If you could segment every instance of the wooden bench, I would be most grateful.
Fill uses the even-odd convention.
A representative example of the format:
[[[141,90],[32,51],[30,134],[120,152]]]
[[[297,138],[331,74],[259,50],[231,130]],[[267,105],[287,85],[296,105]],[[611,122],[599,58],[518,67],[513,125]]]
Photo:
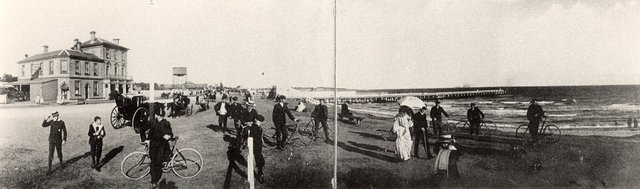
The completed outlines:
[[[338,115],[338,119],[341,120],[344,118],[348,118],[349,121],[356,124],[357,125],[358,125],[366,118],[360,117],[359,117],[352,115],[346,115],[342,113],[339,113]]]

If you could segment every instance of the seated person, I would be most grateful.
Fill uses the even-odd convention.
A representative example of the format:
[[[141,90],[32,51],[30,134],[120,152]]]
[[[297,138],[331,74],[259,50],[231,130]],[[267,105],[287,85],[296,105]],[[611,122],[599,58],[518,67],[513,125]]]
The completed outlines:
[[[347,100],[343,105],[342,103],[341,110],[341,114],[345,115],[346,116],[354,115],[350,112],[348,105],[349,107],[349,103]]]
[[[295,108],[295,111],[300,112],[304,112],[306,108],[303,102],[301,100]]]

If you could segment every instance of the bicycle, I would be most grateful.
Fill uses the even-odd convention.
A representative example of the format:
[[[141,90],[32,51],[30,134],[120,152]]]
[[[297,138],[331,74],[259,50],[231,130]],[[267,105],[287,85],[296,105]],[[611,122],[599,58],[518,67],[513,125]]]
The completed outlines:
[[[176,175],[181,178],[192,178],[198,175],[201,171],[204,165],[203,158],[197,150],[191,148],[177,149],[175,148],[178,139],[177,135],[173,138],[169,140],[174,142],[171,146],[172,157],[169,162],[164,162],[163,172],[168,172],[170,170]],[[149,147],[147,143],[143,142],[141,144],[145,146],[145,151],[138,151],[130,153],[122,160],[121,169],[122,174],[126,177],[133,180],[138,180],[150,174],[150,169],[151,159],[148,150]]]
[[[306,138],[303,138],[302,141],[307,146],[313,144],[311,143],[315,143],[317,144],[319,138],[321,138],[318,135],[318,131],[316,131],[315,119],[312,116],[311,118],[304,128],[302,130],[303,132],[306,136]],[[331,128],[327,125],[327,132],[330,133],[332,132]],[[327,140],[328,138],[324,139]]]
[[[561,130],[556,125],[548,124],[547,125],[546,118],[545,116],[543,120],[541,126],[539,126],[538,134],[538,138],[540,138],[551,143],[555,143],[558,142],[561,136]],[[519,126],[518,126],[516,130],[516,137],[522,138],[526,138],[530,137],[528,128],[528,124],[523,124]]]
[[[300,132],[299,125],[300,120],[296,120],[294,124],[286,124],[285,126],[287,130],[288,131],[293,130],[285,140],[285,144],[294,144],[293,140],[302,140],[304,135]],[[270,147],[275,147],[277,143],[278,138],[277,133],[275,126],[272,127],[267,129],[263,131],[263,135],[264,143],[265,144]],[[305,144],[304,142],[301,143]]]
[[[496,124],[492,121],[488,121],[483,119],[480,124],[480,134],[485,135],[495,133],[497,132],[497,128]],[[455,127],[457,131],[462,132],[467,131],[467,132],[471,129],[470,127],[470,123],[467,121],[459,121],[453,126]]]
[[[455,123],[449,123],[447,119],[443,119],[441,122],[443,123],[441,125],[443,133],[447,133],[449,134],[458,132],[458,130]],[[435,126],[435,121],[430,121],[427,130],[433,131]]]

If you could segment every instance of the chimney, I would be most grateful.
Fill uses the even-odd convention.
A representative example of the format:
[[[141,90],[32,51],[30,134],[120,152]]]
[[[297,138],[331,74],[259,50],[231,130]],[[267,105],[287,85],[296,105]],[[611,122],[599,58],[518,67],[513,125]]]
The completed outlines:
[[[97,33],[95,31],[91,31],[90,33],[91,39],[91,41],[95,41],[96,39],[95,34]]]
[[[119,38],[114,38],[113,40],[115,44],[119,44]]]
[[[43,48],[44,53],[47,53],[48,51],[48,45],[44,45]]]
[[[81,42],[80,44],[79,39],[75,38],[77,39],[74,39],[74,45],[72,50],[80,51],[78,50],[80,50],[80,46]]]

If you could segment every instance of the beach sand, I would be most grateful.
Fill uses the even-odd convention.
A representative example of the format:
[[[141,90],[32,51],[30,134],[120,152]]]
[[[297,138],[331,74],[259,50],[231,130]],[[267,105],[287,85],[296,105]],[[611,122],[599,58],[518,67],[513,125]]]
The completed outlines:
[[[433,159],[427,160],[423,149],[419,152],[422,158],[413,158],[403,163],[393,154],[395,142],[383,140],[380,130],[390,130],[393,119],[355,113],[367,117],[360,126],[338,121],[338,187],[343,188],[420,188],[440,186],[520,187],[525,186],[557,187],[574,186],[613,186],[636,187],[640,182],[635,175],[640,172],[640,152],[638,148],[640,136],[619,137],[566,135],[558,143],[521,146],[521,141],[509,137],[510,132],[499,133],[495,136],[471,137],[459,136],[457,140],[462,154],[458,164],[462,179],[444,181],[434,176]],[[58,108],[28,109],[22,110],[13,109],[4,111],[25,111],[29,113],[5,120],[4,129],[11,132],[2,135],[0,170],[0,188],[137,188],[149,186],[149,176],[139,181],[127,180],[120,172],[120,162],[130,152],[140,150],[139,137],[129,128],[115,130],[108,125],[104,147],[103,156],[110,153],[114,156],[99,172],[89,169],[91,161],[87,154],[86,126],[93,115],[107,116],[114,104],[85,105],[92,110],[70,113],[75,106],[65,106]],[[181,137],[178,147],[198,149],[205,160],[205,167],[198,177],[182,180],[171,173],[165,173],[162,186],[168,188],[222,188],[226,182],[233,188],[244,188],[248,186],[246,180],[234,171],[228,172],[227,146],[213,110],[208,110],[189,117],[169,119],[176,135]],[[308,146],[295,142],[283,151],[272,148],[263,149],[266,160],[264,184],[256,184],[256,188],[330,188],[330,181],[333,176],[333,144],[321,143]],[[49,129],[40,128],[41,118],[53,109],[59,110],[69,126],[69,142],[64,146],[65,158],[70,161],[66,168],[58,170],[50,175],[46,175],[46,137]],[[266,118],[264,128],[272,127],[271,112],[274,102],[258,98],[256,110]],[[303,119],[300,123],[307,124],[311,112],[293,112],[296,118]],[[329,126],[333,126],[333,116],[330,116]],[[542,169],[534,169],[533,165],[538,163]],[[312,110],[314,105],[307,104],[308,108]],[[328,114],[334,114],[331,106]]]

